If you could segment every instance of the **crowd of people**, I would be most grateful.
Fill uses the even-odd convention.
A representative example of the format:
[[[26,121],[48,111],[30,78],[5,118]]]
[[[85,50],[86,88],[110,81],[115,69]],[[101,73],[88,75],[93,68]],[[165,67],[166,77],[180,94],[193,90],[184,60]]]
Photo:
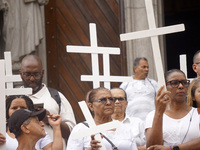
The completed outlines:
[[[103,143],[107,150],[196,150],[200,150],[200,77],[200,51],[196,51],[193,60],[193,69],[198,76],[190,83],[183,71],[176,69],[169,70],[165,73],[166,91],[163,86],[159,88],[156,81],[147,77],[149,70],[148,60],[144,57],[136,58],[134,62],[134,74],[131,82],[123,82],[120,86],[110,90],[103,87],[92,89],[88,92],[85,99],[88,107],[93,117],[94,121],[97,126],[111,122],[117,121],[119,125],[115,128],[100,133],[102,141],[96,140],[94,135],[87,136],[77,139],[73,139],[73,134],[89,129],[87,121],[76,123],[73,111],[70,104],[63,94],[56,90],[48,87],[42,82],[44,71],[40,58],[35,55],[28,55],[24,57],[21,63],[20,75],[23,81],[23,88],[30,87],[33,91],[31,95],[21,95],[7,96],[6,101],[6,135],[0,134],[0,145],[6,144],[6,150],[38,150],[42,149],[47,150],[97,150],[101,148]]]

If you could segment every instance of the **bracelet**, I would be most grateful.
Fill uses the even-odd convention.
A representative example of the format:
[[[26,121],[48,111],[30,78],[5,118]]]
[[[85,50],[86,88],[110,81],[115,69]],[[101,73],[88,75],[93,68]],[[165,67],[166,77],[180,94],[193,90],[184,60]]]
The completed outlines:
[[[170,146],[170,150],[173,150],[172,147],[173,146]]]

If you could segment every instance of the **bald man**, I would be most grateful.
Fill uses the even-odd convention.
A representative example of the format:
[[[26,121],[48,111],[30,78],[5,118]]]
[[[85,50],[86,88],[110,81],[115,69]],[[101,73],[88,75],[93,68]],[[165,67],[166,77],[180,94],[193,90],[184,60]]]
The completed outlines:
[[[47,111],[47,116],[50,112],[50,114],[60,114],[62,119],[61,126],[62,137],[64,138],[65,142],[62,143],[66,143],[70,133],[72,129],[75,125],[76,123],[73,111],[71,106],[67,99],[66,99],[62,93],[58,92],[61,100],[60,107],[59,106],[55,99],[53,99],[48,88],[47,87],[42,81],[44,73],[44,69],[43,69],[41,60],[38,56],[34,55],[28,55],[23,58],[21,65],[20,74],[23,81],[24,87],[28,87],[33,89],[33,94],[28,96],[32,99],[32,100],[34,104],[40,103],[44,103],[44,107]],[[45,125],[44,127],[46,132],[50,135],[53,140],[53,131],[48,122],[48,118],[44,120]],[[65,145],[64,144],[63,149],[65,149]]]

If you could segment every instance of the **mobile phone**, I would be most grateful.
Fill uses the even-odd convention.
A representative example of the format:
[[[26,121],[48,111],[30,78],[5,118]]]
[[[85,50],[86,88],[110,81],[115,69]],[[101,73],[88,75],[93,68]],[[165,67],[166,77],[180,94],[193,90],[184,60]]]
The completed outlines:
[[[44,107],[44,103],[36,103],[38,104],[34,104],[34,108],[36,111],[39,107],[40,109]]]

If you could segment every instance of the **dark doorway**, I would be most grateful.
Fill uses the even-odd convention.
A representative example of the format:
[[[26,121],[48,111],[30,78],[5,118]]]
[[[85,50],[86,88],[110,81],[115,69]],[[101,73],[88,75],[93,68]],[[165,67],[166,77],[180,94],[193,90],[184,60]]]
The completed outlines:
[[[164,0],[164,12],[165,26],[178,24],[183,23],[185,24],[185,31],[183,32],[167,35],[166,36],[166,49],[168,69],[179,68],[180,68],[179,59],[179,55],[184,54],[188,55],[187,56],[187,63],[188,77],[191,78],[195,77],[197,75],[193,72],[192,67],[193,61],[192,61],[194,53],[198,50],[200,50],[200,1],[198,0]]]

